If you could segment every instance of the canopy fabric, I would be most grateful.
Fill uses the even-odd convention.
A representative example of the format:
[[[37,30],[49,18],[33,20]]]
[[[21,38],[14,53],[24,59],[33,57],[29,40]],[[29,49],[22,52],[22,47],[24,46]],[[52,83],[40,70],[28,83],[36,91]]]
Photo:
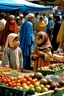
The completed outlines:
[[[38,11],[42,11],[45,10],[43,11],[47,10],[51,10],[52,8],[52,6],[44,6],[36,4],[34,4],[30,2],[23,0],[0,0],[0,10],[7,11],[17,10],[24,11],[28,11],[33,12]]]

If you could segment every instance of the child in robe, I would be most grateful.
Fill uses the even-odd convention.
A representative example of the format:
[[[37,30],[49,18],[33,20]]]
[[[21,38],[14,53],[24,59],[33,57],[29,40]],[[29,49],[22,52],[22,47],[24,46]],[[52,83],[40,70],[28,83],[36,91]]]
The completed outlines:
[[[18,70],[22,70],[23,66],[23,58],[21,49],[17,46],[19,46],[19,38],[18,34],[14,33],[10,33],[7,38],[6,45],[5,44],[4,52],[2,60],[2,65],[8,67],[12,68],[10,69]]]
[[[49,66],[50,64],[50,62],[52,58],[52,52],[53,54],[52,49],[52,48],[48,35],[44,32],[38,32],[35,37],[35,46],[32,52],[31,51],[31,56],[29,57],[33,58],[31,59],[35,61],[34,62],[33,71],[36,72],[38,68],[42,67],[43,66]]]

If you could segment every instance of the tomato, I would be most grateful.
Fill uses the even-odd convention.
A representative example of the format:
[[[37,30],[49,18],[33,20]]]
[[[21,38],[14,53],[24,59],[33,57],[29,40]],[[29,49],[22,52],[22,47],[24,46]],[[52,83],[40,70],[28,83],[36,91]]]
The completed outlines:
[[[12,82],[10,82],[6,83],[10,86],[12,85]]]
[[[16,80],[17,84],[18,83],[22,82],[20,80]]]
[[[10,78],[9,80],[8,78],[7,82],[11,82]]]
[[[33,79],[32,78],[31,84],[33,84],[34,85],[36,81]]]
[[[16,83],[16,86],[21,86],[21,84],[20,83]]]
[[[17,79],[20,80],[23,78],[19,76],[18,75]]]
[[[5,78],[4,81],[5,82],[8,80]]]
[[[26,83],[27,81],[27,79],[23,78],[22,81],[22,83]]]
[[[28,80],[26,84],[29,86],[31,84],[30,80],[29,82]]]
[[[24,79],[25,77],[28,81],[29,75],[25,74],[27,75],[24,75]]]
[[[15,79],[12,77],[9,79],[12,81]]]
[[[29,76],[28,81],[30,81],[31,83],[32,79],[31,76],[30,78]]]
[[[16,83],[12,83],[13,87],[16,87],[18,85],[18,83],[16,84]],[[20,84],[19,85],[20,85]]]

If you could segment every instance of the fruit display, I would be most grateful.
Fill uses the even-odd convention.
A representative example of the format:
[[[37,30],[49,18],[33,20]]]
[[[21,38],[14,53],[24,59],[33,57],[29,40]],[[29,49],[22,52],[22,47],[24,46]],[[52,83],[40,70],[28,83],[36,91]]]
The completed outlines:
[[[48,74],[51,74],[58,75],[63,72],[64,72],[64,64],[62,63],[54,63],[56,64],[51,64],[48,66],[43,67],[39,68],[38,69],[37,71],[42,73],[44,76]]]
[[[55,63],[51,64],[48,66],[42,67],[37,70],[39,70],[52,71],[56,71],[64,69],[64,64],[62,63],[58,63],[54,64]]]
[[[52,90],[60,90],[58,89],[64,87],[64,81],[60,81],[60,80],[57,82],[53,81],[52,79],[48,79],[44,77],[41,73],[37,72],[36,73],[35,72],[31,78],[31,75],[24,74],[23,78],[21,74],[21,76],[14,77],[4,74],[0,74],[0,87],[3,86],[4,86],[16,89],[23,90],[27,93],[25,94],[29,94],[27,95],[30,96],[36,94],[38,94],[51,91]],[[38,95],[35,95],[36,96]]]
[[[8,67],[1,67],[0,65],[0,72],[5,72],[13,70],[12,69]]]

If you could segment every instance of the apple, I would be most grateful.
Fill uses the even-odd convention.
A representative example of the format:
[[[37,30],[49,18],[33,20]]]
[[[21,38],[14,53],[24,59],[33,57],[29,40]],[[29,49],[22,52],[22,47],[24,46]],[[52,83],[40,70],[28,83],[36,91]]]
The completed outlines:
[[[28,92],[30,87],[26,85],[27,86],[23,86],[23,91],[24,89],[27,93]]]
[[[52,69],[55,67],[53,65],[49,65],[49,68]]]
[[[34,85],[34,87],[36,87],[40,85],[40,82],[36,82]]]
[[[34,85],[30,84],[29,88],[30,86],[30,88],[34,88]]]
[[[44,87],[42,91],[45,92],[49,91],[48,90],[48,88]]]
[[[39,94],[42,90],[43,89],[39,86],[38,85],[35,89]]]

